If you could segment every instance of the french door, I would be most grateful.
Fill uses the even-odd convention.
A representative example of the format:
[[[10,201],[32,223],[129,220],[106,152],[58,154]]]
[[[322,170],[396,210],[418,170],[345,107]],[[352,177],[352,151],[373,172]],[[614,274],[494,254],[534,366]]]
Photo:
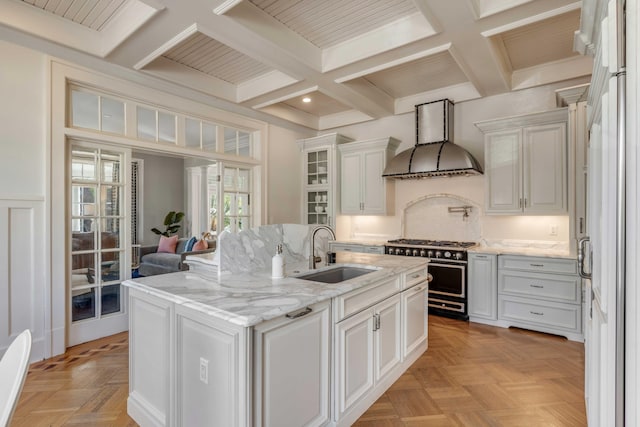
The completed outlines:
[[[131,276],[131,264],[129,210],[130,190],[128,180],[130,173],[130,150],[79,142],[73,142],[69,151],[68,172],[68,230],[70,261],[68,280],[68,317],[69,327],[68,346],[74,345],[127,330],[128,325],[122,281]]]

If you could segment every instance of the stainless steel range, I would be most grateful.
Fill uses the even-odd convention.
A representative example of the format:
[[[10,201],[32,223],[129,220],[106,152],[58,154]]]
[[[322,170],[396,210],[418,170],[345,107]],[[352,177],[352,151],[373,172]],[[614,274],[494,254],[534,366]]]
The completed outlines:
[[[466,272],[467,258],[467,249],[478,244],[474,242],[465,242],[407,239],[389,240],[385,246],[385,253],[390,255],[413,256],[425,257],[430,259],[428,270],[434,279],[429,283],[428,303],[429,313],[434,314],[468,320],[467,307],[467,276]]]

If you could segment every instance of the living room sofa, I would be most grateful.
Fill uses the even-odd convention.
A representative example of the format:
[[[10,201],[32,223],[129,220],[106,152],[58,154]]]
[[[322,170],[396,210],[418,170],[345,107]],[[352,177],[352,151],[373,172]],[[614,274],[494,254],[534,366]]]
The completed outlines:
[[[204,250],[194,251],[185,251],[189,238],[179,238],[177,244],[175,253],[157,252],[158,245],[141,246],[140,251],[140,262],[138,272],[140,276],[149,276],[174,272],[188,270],[188,266],[184,261],[187,256],[215,252],[216,240],[207,240],[208,244],[208,248]]]

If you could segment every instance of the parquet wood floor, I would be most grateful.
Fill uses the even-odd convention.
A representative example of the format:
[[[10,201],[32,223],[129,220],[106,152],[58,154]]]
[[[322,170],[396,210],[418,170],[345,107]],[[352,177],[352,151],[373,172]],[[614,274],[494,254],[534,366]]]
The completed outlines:
[[[429,349],[353,426],[358,427],[531,426],[586,426],[584,399],[584,345],[549,335],[515,329],[504,329],[438,317],[429,316]],[[137,426],[126,414],[126,400],[128,392],[128,334],[123,333],[70,348],[64,355],[32,364],[11,426]]]

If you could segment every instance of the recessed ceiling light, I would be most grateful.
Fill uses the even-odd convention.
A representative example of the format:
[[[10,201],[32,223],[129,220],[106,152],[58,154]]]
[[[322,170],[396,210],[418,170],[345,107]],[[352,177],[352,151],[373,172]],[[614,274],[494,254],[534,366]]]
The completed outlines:
[[[311,98],[309,97],[305,97],[301,100],[305,103],[307,103],[311,102]]]

